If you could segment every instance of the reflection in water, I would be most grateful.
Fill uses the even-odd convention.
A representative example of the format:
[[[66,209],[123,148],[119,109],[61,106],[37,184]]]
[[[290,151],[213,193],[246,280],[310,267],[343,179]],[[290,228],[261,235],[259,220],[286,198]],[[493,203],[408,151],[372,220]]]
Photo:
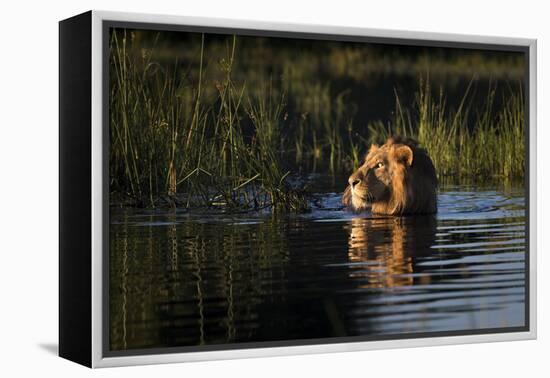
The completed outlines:
[[[365,283],[360,287],[385,288],[409,286],[413,284],[414,262],[416,256],[426,255],[431,252],[430,248],[434,243],[436,232],[436,221],[434,216],[428,215],[421,216],[357,218],[351,220],[350,229],[348,256],[352,270],[351,278],[364,278]],[[425,284],[429,283],[428,276]]]
[[[112,210],[110,232],[110,347],[114,350],[321,338],[343,336],[366,336],[523,326],[525,318],[525,235],[524,202],[521,190],[504,193],[494,190],[470,192],[458,187],[439,194],[439,211],[437,216],[375,217],[368,214],[354,215],[339,209],[339,194],[325,193],[320,201],[320,207],[309,214],[276,218],[264,213],[233,216],[216,213],[195,215],[179,211]]]

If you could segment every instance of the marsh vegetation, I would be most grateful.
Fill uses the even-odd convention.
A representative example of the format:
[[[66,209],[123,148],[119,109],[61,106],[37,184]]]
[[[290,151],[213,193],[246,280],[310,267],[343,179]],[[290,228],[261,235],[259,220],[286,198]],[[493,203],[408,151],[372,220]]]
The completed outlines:
[[[148,207],[175,206],[182,208],[220,208],[227,211],[269,210],[299,212],[308,210],[307,189],[300,177],[313,172],[336,176],[352,172],[361,162],[370,144],[383,142],[389,135],[401,134],[415,138],[430,152],[440,178],[477,180],[496,177],[500,180],[522,179],[524,172],[524,99],[522,83],[524,64],[522,55],[472,52],[411,51],[405,47],[399,54],[394,47],[335,42],[285,41],[265,38],[185,33],[185,37],[160,38],[160,34],[120,29],[112,32],[110,42],[110,185],[112,204]],[[374,84],[384,81],[382,90]]]

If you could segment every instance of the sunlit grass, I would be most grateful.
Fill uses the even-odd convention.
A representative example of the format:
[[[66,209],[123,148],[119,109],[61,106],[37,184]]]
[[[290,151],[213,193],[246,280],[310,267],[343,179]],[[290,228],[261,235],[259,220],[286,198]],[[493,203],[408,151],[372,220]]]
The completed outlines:
[[[525,167],[524,104],[521,88],[515,90],[509,89],[509,94],[500,109],[494,110],[495,90],[491,89],[487,95],[482,108],[473,110],[470,104],[471,94],[471,84],[466,91],[457,109],[452,110],[447,106],[444,92],[441,88],[435,96],[429,82],[420,80],[415,102],[405,109],[396,93],[396,108],[394,121],[389,126],[379,122],[369,125],[369,141],[378,143],[394,133],[412,137],[418,140],[431,156],[439,176],[491,178],[500,177],[511,179],[524,177]]]
[[[175,74],[150,61],[150,54],[144,52],[141,61],[136,61],[127,51],[130,41],[126,32],[112,34],[110,115],[111,131],[110,166],[111,188],[114,195],[135,205],[153,207],[165,204],[186,207],[205,206],[239,210],[271,208],[276,210],[303,211],[306,207],[306,202],[301,193],[291,188],[286,179],[290,172],[283,169],[280,151],[280,125],[285,98],[275,97],[269,87],[264,89],[260,95],[253,98],[245,95],[246,83],[237,84],[232,79],[236,38],[232,42],[226,59],[220,63],[219,69],[224,72],[224,80],[217,85],[218,95],[207,104],[202,92],[203,82],[203,61],[201,57],[197,85],[189,88]],[[251,126],[246,134],[242,124],[245,114],[249,118]]]

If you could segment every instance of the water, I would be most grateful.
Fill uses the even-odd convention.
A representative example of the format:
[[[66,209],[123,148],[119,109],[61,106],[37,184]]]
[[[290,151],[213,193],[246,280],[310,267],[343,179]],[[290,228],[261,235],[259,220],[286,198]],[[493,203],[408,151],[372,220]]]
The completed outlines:
[[[354,215],[340,208],[340,195],[329,185],[320,185],[315,208],[310,214],[274,217],[268,214],[191,214],[181,211],[112,210],[110,232],[110,346],[112,351],[150,348],[359,336],[370,337],[525,326],[525,222],[523,188],[503,190],[492,187],[450,186],[440,188],[438,216],[376,217],[369,214]]]

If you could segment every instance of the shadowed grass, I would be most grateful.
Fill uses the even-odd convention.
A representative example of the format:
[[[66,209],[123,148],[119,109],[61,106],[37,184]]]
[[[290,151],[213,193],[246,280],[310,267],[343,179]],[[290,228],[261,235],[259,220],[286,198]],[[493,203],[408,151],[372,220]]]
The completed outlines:
[[[270,88],[265,88],[254,99],[245,95],[246,84],[236,84],[232,79],[236,37],[228,48],[228,55],[218,66],[224,73],[224,80],[218,84],[215,98],[205,98],[202,92],[204,76],[202,47],[197,83],[189,87],[183,78],[150,61],[150,52],[144,51],[141,61],[136,61],[128,52],[131,36],[124,32],[111,34],[111,85],[110,108],[111,138],[110,161],[111,190],[120,200],[134,205],[155,207],[164,204],[191,207],[201,206],[230,208],[238,210],[267,208],[302,211],[306,208],[306,202],[300,192],[291,188],[286,181],[289,172],[282,169],[280,149],[280,124],[285,98],[276,98]],[[242,124],[245,114],[249,119],[248,131]]]

